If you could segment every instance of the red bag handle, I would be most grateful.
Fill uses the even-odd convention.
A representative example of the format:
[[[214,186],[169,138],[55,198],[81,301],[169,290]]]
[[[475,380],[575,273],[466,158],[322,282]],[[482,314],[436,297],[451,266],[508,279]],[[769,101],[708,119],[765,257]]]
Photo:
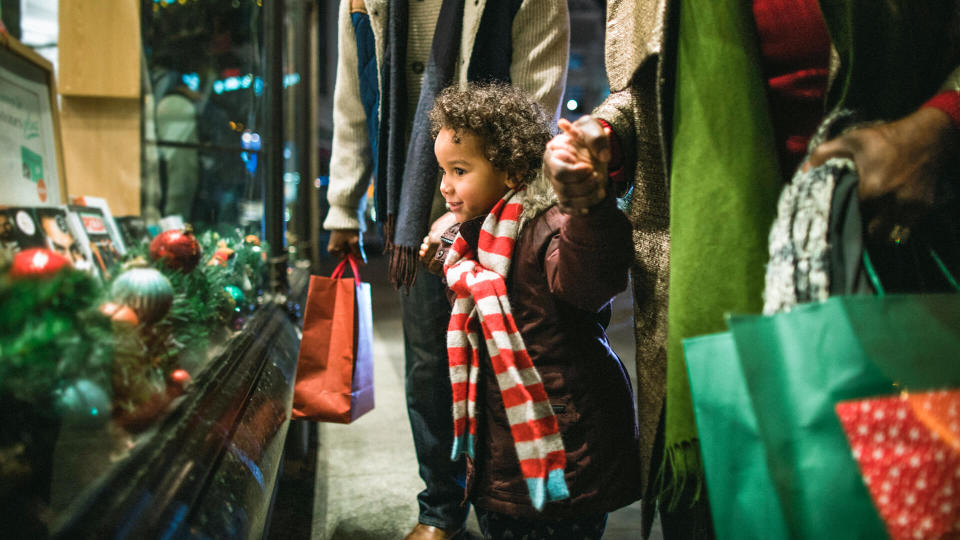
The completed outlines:
[[[349,262],[353,275],[359,284],[361,280],[356,259],[352,253],[348,253],[346,257],[341,261],[333,271],[331,275],[331,279],[341,279],[346,268],[346,264]]]

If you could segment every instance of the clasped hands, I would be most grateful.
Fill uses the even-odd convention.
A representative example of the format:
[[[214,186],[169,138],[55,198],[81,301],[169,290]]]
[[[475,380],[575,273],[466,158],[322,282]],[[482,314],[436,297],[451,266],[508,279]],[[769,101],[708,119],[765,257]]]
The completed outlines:
[[[593,117],[587,114],[572,123],[565,119],[559,119],[558,126],[561,130],[547,145],[543,159],[544,175],[549,179],[558,198],[558,205],[563,212],[569,214],[586,214],[594,206],[605,199],[608,182],[608,166],[611,156],[609,130]]]

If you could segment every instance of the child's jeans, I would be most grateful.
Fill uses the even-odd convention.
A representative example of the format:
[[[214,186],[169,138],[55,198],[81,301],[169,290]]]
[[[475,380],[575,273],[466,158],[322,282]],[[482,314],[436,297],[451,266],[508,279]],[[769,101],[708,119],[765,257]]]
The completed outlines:
[[[535,520],[515,517],[475,507],[479,525],[485,540],[599,540],[603,535],[605,528],[608,514],[604,513],[568,520]]]

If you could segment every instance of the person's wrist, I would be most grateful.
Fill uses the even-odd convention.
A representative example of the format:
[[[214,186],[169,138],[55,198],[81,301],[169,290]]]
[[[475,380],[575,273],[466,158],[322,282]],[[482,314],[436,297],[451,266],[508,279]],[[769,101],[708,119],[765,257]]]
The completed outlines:
[[[949,117],[953,127],[960,130],[960,91],[954,91],[952,90],[939,93],[925,103],[922,107],[925,108],[929,107],[937,109],[944,112]]]

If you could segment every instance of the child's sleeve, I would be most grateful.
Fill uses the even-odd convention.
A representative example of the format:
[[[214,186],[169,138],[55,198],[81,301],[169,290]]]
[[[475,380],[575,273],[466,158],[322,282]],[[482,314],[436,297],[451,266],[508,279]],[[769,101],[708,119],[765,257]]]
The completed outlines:
[[[546,252],[544,267],[551,292],[563,301],[588,311],[595,312],[601,309],[617,294],[627,287],[629,266],[632,259],[631,226],[626,216],[617,208],[614,197],[607,197],[587,214],[566,216],[559,232],[550,243]]]

